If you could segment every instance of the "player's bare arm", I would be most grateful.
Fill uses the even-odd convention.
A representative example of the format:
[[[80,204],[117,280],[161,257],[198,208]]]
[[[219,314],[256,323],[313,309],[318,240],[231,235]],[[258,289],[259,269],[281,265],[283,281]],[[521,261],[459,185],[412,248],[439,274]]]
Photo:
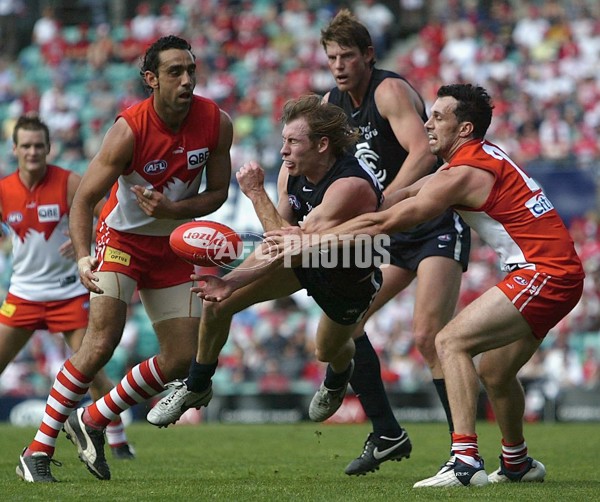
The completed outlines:
[[[379,209],[379,211],[383,211],[391,207],[401,201],[407,198],[415,196],[421,188],[433,174],[431,174],[418,180],[411,185],[405,188],[400,189],[388,194],[386,194],[384,200]]]
[[[253,161],[249,161],[235,174],[241,190],[251,201],[263,228],[266,231],[289,226],[294,220],[288,201],[287,192],[287,172],[283,169],[280,170],[278,181],[279,207],[276,208],[265,189],[264,182],[264,172],[260,165]]]
[[[303,232],[308,233],[318,232],[339,224],[366,212],[371,212],[376,210],[378,206],[377,196],[367,181],[356,177],[349,177],[340,179],[331,184],[324,195],[322,202],[305,218],[301,225]]]
[[[412,94],[412,90],[408,84],[401,79],[393,78],[387,78],[377,88],[375,94],[375,102],[378,110],[382,117],[388,120],[400,145],[407,151],[408,155],[403,163],[402,168],[394,179],[385,190],[385,195],[390,194],[397,190],[408,186],[424,176],[429,174],[436,161],[436,157],[430,151],[423,121],[416,109]]]
[[[239,182],[241,177],[240,187],[252,202],[256,212],[265,230],[273,230],[288,227],[292,224],[297,225],[288,201],[287,187],[288,173],[286,169],[281,169],[278,178],[278,197],[279,201],[277,209],[264,189],[264,174],[258,164],[249,161],[240,171]],[[214,276],[192,275],[192,280],[198,281],[198,285],[190,289],[205,301],[222,301],[230,296],[233,292],[250,283],[281,265],[281,259],[268,255],[268,242],[263,247],[259,247],[242,262],[238,267],[223,278],[219,278]]]
[[[92,292],[103,293],[93,282],[97,280],[92,272],[97,265],[97,260],[90,255],[91,249],[93,219],[95,208],[130,163],[133,155],[134,140],[132,131],[124,119],[118,119],[107,132],[99,152],[92,160],[79,185],[74,195],[69,216],[69,229],[78,262],[81,282]]]
[[[423,222],[436,217],[450,207],[459,206],[474,208],[480,208],[486,201],[492,189],[495,179],[493,175],[486,171],[468,166],[456,166],[451,170],[439,171],[429,177],[417,191],[419,184],[415,184],[415,195],[404,199],[387,209],[382,211],[363,214],[339,225],[318,232],[319,237],[323,239],[324,244],[331,245],[331,240],[326,237],[331,235],[346,236],[388,234],[401,231],[405,231]],[[266,237],[272,237],[276,243],[281,244],[279,236],[290,233],[285,230],[266,233]],[[314,244],[320,238],[310,236],[303,242]],[[279,255],[289,251],[280,244]]]

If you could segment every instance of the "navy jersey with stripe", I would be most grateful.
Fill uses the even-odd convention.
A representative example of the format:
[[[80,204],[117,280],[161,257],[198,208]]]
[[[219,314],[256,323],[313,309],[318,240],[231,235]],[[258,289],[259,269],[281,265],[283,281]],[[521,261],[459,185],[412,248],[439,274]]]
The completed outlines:
[[[384,188],[388,186],[399,172],[408,154],[397,139],[388,120],[382,117],[377,108],[375,101],[375,92],[378,86],[387,78],[397,78],[409,83],[402,77],[394,72],[378,69],[373,69],[369,86],[360,106],[355,107],[348,92],[342,92],[336,87],[330,90],[328,101],[333,104],[340,106],[345,112],[351,125],[359,129],[361,137],[360,141],[356,144],[355,156],[363,161],[373,172]],[[456,231],[456,218],[451,209],[435,219],[417,226],[408,232],[393,234],[393,240],[397,242],[408,242],[419,241],[431,238],[440,234],[440,227],[445,228],[450,232]],[[421,119],[426,123],[427,117],[424,104]],[[439,167],[440,163],[432,167],[432,173]],[[459,222],[463,228],[468,228],[464,222]]]
[[[297,221],[301,221],[316,207],[321,203],[326,192],[334,181],[342,178],[357,177],[365,180],[370,184],[378,199],[378,207],[383,199],[382,188],[370,170],[354,157],[348,154],[338,159],[324,177],[316,184],[310,183],[305,176],[289,176],[287,186],[288,198],[290,206]],[[348,296],[348,286],[356,286],[357,282],[372,273],[376,267],[372,265],[368,267],[358,267],[353,261],[344,267],[343,260],[339,259],[337,267],[329,268],[319,267],[320,272],[329,278],[332,288],[341,290]],[[336,252],[336,249],[329,252]],[[351,253],[352,258],[355,253]],[[308,289],[307,285],[302,285]]]

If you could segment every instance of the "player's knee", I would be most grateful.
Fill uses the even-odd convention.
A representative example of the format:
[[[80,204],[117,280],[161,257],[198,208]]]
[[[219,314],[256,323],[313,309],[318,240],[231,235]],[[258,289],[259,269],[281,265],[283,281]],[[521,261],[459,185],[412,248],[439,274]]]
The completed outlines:
[[[339,351],[339,349],[335,350],[335,351],[330,348],[326,347],[315,347],[315,353],[316,359],[320,362],[328,363],[332,361]]]
[[[415,329],[413,333],[414,342],[417,349],[422,355],[429,364],[430,362],[436,358],[436,354],[435,339],[436,334],[434,331],[426,329]]]
[[[499,368],[484,364],[480,364],[477,368],[477,372],[480,380],[483,385],[489,392],[493,392],[497,389],[500,389],[505,386],[508,380],[507,375]]]
[[[451,336],[446,333],[442,331],[436,335],[434,342],[434,346],[438,357],[441,360],[448,358],[454,347],[453,340]]]
[[[89,362],[93,366],[97,367],[98,370],[106,365],[113,355],[116,345],[110,337],[95,336],[93,337],[87,337],[92,339],[87,343],[82,344],[78,352],[79,356]]]

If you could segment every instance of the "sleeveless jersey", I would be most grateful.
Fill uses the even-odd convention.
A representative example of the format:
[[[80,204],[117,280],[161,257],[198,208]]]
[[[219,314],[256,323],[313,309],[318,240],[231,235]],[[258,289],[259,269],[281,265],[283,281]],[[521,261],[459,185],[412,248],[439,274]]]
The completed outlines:
[[[181,200],[198,194],[200,187],[203,171],[211,153],[217,146],[219,137],[220,111],[216,103],[205,98],[194,96],[188,115],[177,132],[170,131],[156,113],[153,106],[153,96],[123,111],[117,118],[123,117],[133,131],[135,144],[133,158],[130,165],[113,186],[99,219],[99,227],[105,224],[109,227],[119,231],[150,236],[167,236],[184,220],[159,219],[148,216],[139,208],[135,196],[130,189],[133,185],[140,185],[160,192],[173,201]]]
[[[326,192],[333,182],[341,178],[356,177],[363,179],[369,182],[377,196],[379,206],[383,199],[381,186],[372,173],[363,163],[350,155],[346,155],[337,160],[323,178],[315,185],[309,182],[305,176],[289,176],[287,186],[288,198],[290,206],[297,221],[301,222],[313,209],[321,203]],[[355,286],[357,281],[369,275],[375,268],[374,266],[364,267],[357,267],[354,262],[347,264],[340,260],[337,267],[325,269],[321,268],[322,272],[331,278],[332,284],[342,282]]]
[[[536,182],[521,169],[498,147],[491,143],[477,139],[464,144],[456,153],[444,169],[450,169],[459,165],[467,165],[485,170],[493,174],[496,180],[488,198],[482,207],[476,209],[464,207],[455,208],[469,225],[496,251],[500,258],[503,270],[507,272],[518,269],[530,269],[556,277],[579,279],[584,278],[584,271],[569,233],[557,212]]]
[[[9,292],[25,300],[40,302],[70,299],[88,293],[87,289],[80,283],[76,262],[61,255],[58,251],[59,247],[68,240],[68,221],[67,182],[71,172],[56,166],[48,165],[46,175],[37,186],[30,190],[23,184],[17,171],[0,180],[0,202],[2,210],[2,219],[9,225],[12,242],[12,260],[13,270],[10,281]]]
[[[345,112],[351,125],[359,129],[361,138],[355,148],[355,156],[363,161],[375,174],[380,183],[385,188],[391,183],[398,173],[408,154],[398,141],[388,120],[383,118],[377,108],[375,101],[375,91],[382,81],[388,78],[394,78],[403,80],[412,88],[408,81],[394,72],[378,69],[373,69],[368,88],[360,106],[355,108],[348,92],[342,92],[336,87],[330,90],[328,101],[333,104],[340,106]],[[448,211],[435,219],[419,225],[407,232],[393,234],[394,241],[408,242],[430,238],[436,236],[440,233],[438,227],[443,225],[451,229],[456,227],[452,211]],[[427,122],[427,117],[422,97],[417,93],[423,105],[423,112],[421,116],[423,123]],[[431,167],[433,173],[441,163]]]

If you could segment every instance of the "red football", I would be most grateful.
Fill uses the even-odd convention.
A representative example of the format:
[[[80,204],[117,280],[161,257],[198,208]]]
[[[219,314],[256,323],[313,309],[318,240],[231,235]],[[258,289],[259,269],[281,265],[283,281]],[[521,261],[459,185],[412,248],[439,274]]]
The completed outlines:
[[[182,224],[171,233],[169,241],[171,247],[175,254],[190,263],[201,266],[217,266],[230,263],[242,254],[243,243],[239,235],[229,227],[223,224],[212,221],[200,220]]]

